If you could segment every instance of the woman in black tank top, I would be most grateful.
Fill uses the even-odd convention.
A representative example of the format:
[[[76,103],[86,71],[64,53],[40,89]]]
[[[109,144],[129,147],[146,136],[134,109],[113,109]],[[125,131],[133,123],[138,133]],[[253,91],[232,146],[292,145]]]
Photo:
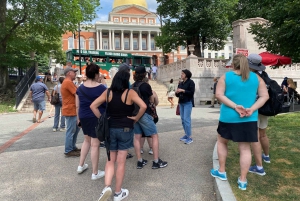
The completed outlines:
[[[110,117],[109,121],[110,131],[110,138],[111,142],[109,146],[110,148],[110,156],[111,160],[107,161],[105,169],[106,178],[110,178],[105,180],[105,187],[102,192],[99,199],[100,200],[104,199],[112,194],[111,185],[113,176],[114,176],[115,164],[117,161],[117,173],[115,192],[114,196],[117,198],[124,198],[128,196],[129,192],[127,189],[122,189],[123,179],[120,181],[117,179],[124,178],[125,170],[126,157],[128,152],[128,149],[133,147],[133,124],[138,121],[140,117],[144,114],[147,107],[143,100],[141,99],[135,91],[129,89],[129,83],[130,73],[127,71],[118,71],[114,77],[111,84],[109,97],[107,103],[107,107],[108,116]],[[101,114],[97,108],[106,101],[107,93],[107,89],[103,94],[92,103],[90,107],[93,112],[98,119]],[[133,112],[134,108],[133,103],[137,104],[140,108],[138,114],[135,116],[131,116]]]

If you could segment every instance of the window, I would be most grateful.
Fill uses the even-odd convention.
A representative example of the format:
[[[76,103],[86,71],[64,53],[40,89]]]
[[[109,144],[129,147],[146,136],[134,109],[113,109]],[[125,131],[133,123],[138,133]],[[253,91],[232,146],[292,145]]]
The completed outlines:
[[[147,45],[146,40],[144,37],[142,40],[142,49],[145,50],[147,49]]]
[[[89,49],[91,50],[95,50],[95,43],[94,38],[89,38]]]
[[[73,45],[74,39],[73,37],[69,37],[68,40],[68,49],[74,49]]]
[[[120,49],[120,38],[115,38],[115,49]]]
[[[132,19],[131,21],[135,23],[136,23],[136,19]]]
[[[232,46],[228,46],[228,48],[231,52],[232,50]]]
[[[80,37],[80,48],[82,49],[86,49],[85,43],[85,39],[82,37]]]
[[[108,39],[103,39],[103,49],[108,50],[109,49],[108,46]]]
[[[179,58],[175,57],[174,58],[174,62],[177,62],[177,59]]]
[[[119,18],[114,18],[114,22],[119,22]]]
[[[148,23],[153,24],[153,20],[152,19],[148,21],[150,22]]]
[[[140,19],[140,23],[145,23],[145,19]]]
[[[124,38],[124,48],[125,50],[129,50],[129,38]]]
[[[211,58],[211,53],[208,53],[208,58]]]
[[[138,42],[137,38],[133,38],[133,49],[136,50],[138,49]]]
[[[128,22],[128,18],[123,18],[123,22]]]
[[[182,51],[186,49],[186,47],[184,46],[180,46],[180,50]]]
[[[222,54],[222,58],[224,59],[225,58],[225,54],[223,52]]]
[[[215,58],[218,58],[218,53],[215,53]]]
[[[155,50],[155,42],[153,38],[151,40],[151,50]]]
[[[233,58],[232,57],[232,53],[229,53],[229,59]]]

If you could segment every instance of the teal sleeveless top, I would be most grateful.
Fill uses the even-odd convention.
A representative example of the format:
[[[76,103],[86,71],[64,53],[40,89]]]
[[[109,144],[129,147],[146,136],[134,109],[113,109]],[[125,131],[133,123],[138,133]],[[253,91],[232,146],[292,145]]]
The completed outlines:
[[[230,71],[225,74],[225,96],[231,100],[237,105],[241,105],[245,108],[249,108],[256,102],[258,89],[259,85],[259,81],[257,75],[251,71],[248,80],[242,81],[242,77],[234,72]],[[258,110],[254,111],[252,115],[248,117],[241,118],[237,112],[232,108],[222,104],[220,110],[220,116],[219,121],[226,123],[232,123],[249,122],[258,120]]]

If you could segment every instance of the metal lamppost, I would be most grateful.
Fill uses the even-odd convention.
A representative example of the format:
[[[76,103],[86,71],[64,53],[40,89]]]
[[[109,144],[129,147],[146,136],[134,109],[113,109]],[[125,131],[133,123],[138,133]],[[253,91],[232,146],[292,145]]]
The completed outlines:
[[[78,36],[79,50],[79,62],[80,74],[81,76],[81,48],[80,33],[81,30],[80,29],[80,24],[79,22],[78,29]]]

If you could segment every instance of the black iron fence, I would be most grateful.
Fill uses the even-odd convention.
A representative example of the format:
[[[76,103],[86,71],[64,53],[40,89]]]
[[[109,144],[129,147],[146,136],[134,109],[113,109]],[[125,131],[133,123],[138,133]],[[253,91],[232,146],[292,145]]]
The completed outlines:
[[[15,89],[16,95],[16,109],[20,103],[27,92],[31,85],[35,79],[36,71],[35,67],[34,66],[30,68],[23,77],[18,84]]]

